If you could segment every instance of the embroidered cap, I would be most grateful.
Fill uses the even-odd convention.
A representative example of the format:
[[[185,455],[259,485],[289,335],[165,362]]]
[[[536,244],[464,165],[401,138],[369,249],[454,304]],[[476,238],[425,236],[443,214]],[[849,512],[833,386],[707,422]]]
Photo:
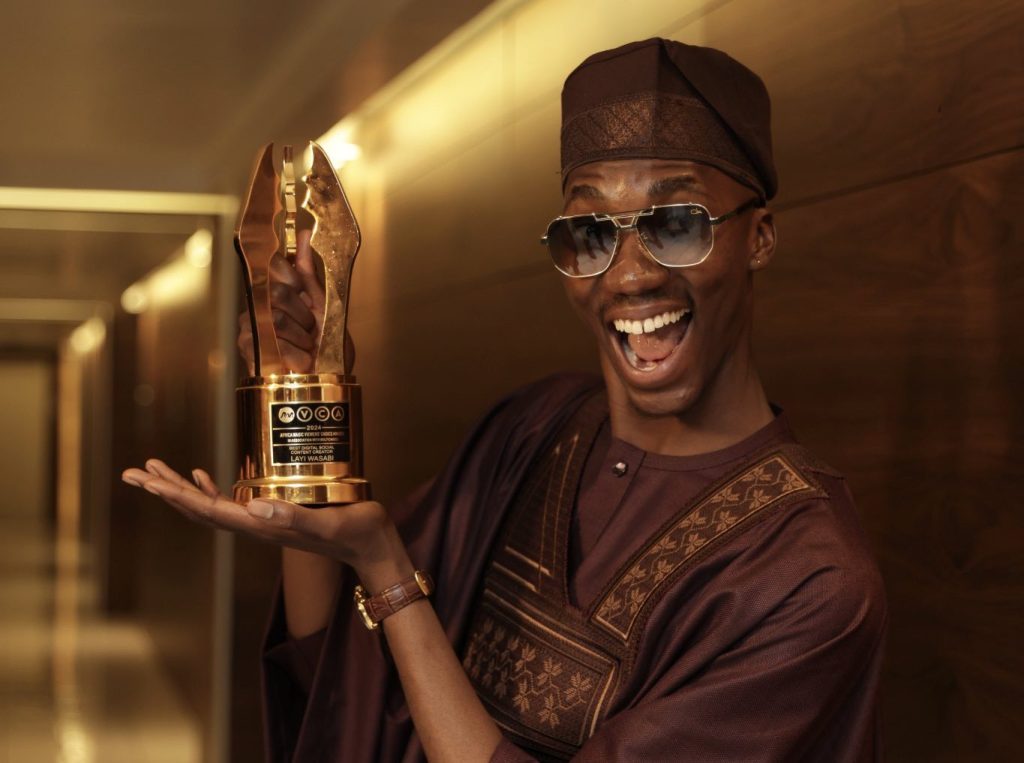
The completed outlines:
[[[570,170],[593,161],[628,158],[686,159],[712,165],[769,199],[777,192],[777,178],[772,156],[769,96],[762,80],[753,72],[720,50],[653,38],[590,56],[567,77],[562,93],[561,163],[563,187]]]

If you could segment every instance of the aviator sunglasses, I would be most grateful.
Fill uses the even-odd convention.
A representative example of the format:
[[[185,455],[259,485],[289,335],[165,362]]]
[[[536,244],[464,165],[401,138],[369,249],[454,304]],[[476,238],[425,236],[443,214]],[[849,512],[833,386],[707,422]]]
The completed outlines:
[[[548,247],[555,267],[566,276],[580,278],[600,275],[608,269],[619,246],[621,233],[635,228],[642,247],[653,260],[666,267],[679,268],[700,265],[713,249],[714,227],[752,208],[765,205],[756,196],[728,213],[714,218],[702,204],[689,203],[655,206],[643,210],[613,214],[595,213],[556,217],[549,225],[540,242]]]

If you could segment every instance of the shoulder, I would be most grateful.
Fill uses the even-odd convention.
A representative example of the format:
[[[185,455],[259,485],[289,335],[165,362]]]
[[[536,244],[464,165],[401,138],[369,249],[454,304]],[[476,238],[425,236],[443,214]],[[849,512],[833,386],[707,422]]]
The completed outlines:
[[[592,375],[580,374],[558,374],[541,379],[511,392],[492,405],[477,421],[463,439],[439,476],[443,478],[447,475],[450,481],[463,478],[471,472],[486,475],[484,482],[488,484],[521,466],[577,408],[580,403],[602,387],[600,379]]]
[[[884,583],[872,549],[846,481],[840,473],[803,448],[783,451],[791,456],[797,473],[815,488],[806,497],[795,500],[754,527],[743,542],[740,556],[747,564],[763,564],[763,573],[773,578],[775,600],[764,601],[766,614],[793,618],[795,622],[813,622],[818,639],[854,636],[868,644],[876,643],[885,629],[888,617]]]
[[[603,387],[600,377],[591,374],[577,373],[561,373],[542,378],[516,389],[496,402],[481,419],[474,431],[474,435],[500,433],[502,440],[512,444],[524,444],[541,440],[571,415],[582,401]]]
[[[788,480],[770,470],[750,481],[749,487],[726,485],[729,500],[755,498],[765,504],[749,511],[709,500],[712,509],[687,526],[687,532],[698,526],[688,538],[699,549],[682,565],[653,616],[655,629],[715,629],[724,645],[760,632],[787,639],[806,648],[840,639],[849,647],[873,648],[884,633],[888,617],[884,585],[872,551],[845,483],[838,472],[789,447],[779,451],[793,469],[797,482],[806,486],[780,498],[760,480]],[[679,519],[683,526],[700,511],[700,507]],[[715,511],[731,511],[731,517],[718,516]]]

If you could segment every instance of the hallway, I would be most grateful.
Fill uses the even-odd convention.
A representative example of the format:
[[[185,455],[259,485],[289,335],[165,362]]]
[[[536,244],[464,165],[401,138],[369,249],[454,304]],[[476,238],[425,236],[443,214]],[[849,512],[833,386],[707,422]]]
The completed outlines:
[[[77,548],[66,548],[57,553],[47,524],[22,516],[0,515],[0,672],[0,763],[190,763],[200,760],[201,740],[193,714],[183,705],[158,666],[151,641],[139,625],[102,619],[94,613],[93,588],[86,573],[75,577]]]

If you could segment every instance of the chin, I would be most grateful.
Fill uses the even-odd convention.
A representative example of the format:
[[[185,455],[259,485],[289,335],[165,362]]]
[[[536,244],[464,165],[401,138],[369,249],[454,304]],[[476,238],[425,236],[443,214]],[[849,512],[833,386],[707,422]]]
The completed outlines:
[[[677,417],[684,416],[694,408],[700,400],[703,386],[697,382],[698,373],[692,370],[685,374],[685,378],[672,379],[655,387],[636,384],[632,374],[626,375],[619,373],[618,363],[602,354],[603,373],[609,392],[609,399],[615,403],[628,405],[632,411],[646,417]]]
[[[623,390],[631,407],[639,414],[650,417],[683,417],[694,408],[700,397],[700,390],[692,385],[688,385],[676,386],[661,390],[639,390],[627,387]]]

